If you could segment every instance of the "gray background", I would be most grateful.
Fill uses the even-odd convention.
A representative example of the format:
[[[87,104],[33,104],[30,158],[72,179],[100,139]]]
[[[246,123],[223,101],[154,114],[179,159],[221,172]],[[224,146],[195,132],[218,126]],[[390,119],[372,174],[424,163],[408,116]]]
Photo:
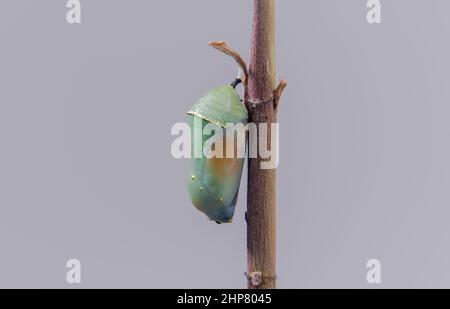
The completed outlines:
[[[67,259],[78,258],[82,264],[82,287],[217,288],[245,287],[245,189],[241,193],[234,225],[214,225],[191,206],[185,188],[189,161],[172,159],[170,152],[172,124],[185,120],[185,113],[196,99],[211,88],[231,81],[237,72],[234,62],[206,46],[209,40],[225,40],[247,58],[251,25],[251,1],[198,1],[98,0],[82,1],[82,25],[66,24],[66,0],[2,0],[0,4],[0,287],[70,287],[65,280]],[[366,0],[279,0],[277,11],[277,55],[279,76],[290,81],[280,109],[281,149],[278,188],[278,280],[280,288],[372,288],[366,281],[366,261],[375,257],[382,261],[382,288],[450,287],[450,87],[450,1],[405,0],[382,1],[382,25],[366,23]]]

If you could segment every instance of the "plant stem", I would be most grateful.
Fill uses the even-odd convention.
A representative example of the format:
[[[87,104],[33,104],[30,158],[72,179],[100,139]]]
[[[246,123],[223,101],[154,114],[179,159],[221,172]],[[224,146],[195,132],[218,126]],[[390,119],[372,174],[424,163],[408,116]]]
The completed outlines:
[[[247,227],[247,259],[248,265],[247,269],[248,283],[248,288],[276,288],[276,170],[263,170],[260,165],[261,157],[257,158],[249,158],[248,163]],[[248,95],[246,105],[249,112],[249,121],[256,124],[265,123],[269,124],[267,132],[271,132],[269,125],[277,122],[277,113],[276,109],[278,98],[274,94],[276,87],[275,42],[275,0],[254,0],[254,11],[248,84]],[[269,133],[268,147],[275,143],[270,138]]]

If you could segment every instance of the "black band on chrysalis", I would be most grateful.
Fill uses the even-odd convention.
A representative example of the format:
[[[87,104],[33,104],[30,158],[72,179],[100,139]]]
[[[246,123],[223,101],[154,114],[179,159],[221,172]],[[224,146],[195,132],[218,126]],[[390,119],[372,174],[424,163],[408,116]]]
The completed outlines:
[[[231,86],[235,89],[241,82],[242,84],[242,80],[239,78],[237,78],[233,83],[232,81]]]

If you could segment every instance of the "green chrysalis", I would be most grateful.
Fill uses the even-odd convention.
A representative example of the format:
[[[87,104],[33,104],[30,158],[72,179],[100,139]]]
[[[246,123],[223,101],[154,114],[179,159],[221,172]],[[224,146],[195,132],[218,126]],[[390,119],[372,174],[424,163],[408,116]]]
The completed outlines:
[[[192,156],[190,174],[188,181],[188,191],[193,205],[210,219],[218,223],[231,223],[234,214],[244,162],[244,158],[236,157],[211,158],[205,155],[203,150],[207,143],[214,142],[214,138],[222,138],[223,142],[226,132],[217,137],[204,135],[203,131],[206,125],[213,124],[224,133],[227,125],[239,123],[247,124],[248,114],[234,87],[241,81],[238,80],[231,85],[221,86],[210,91],[195,104],[188,113],[188,121],[191,129],[192,145]],[[195,141],[199,133],[202,137],[200,143]],[[227,147],[226,141],[222,146]],[[195,157],[196,153],[201,155]]]

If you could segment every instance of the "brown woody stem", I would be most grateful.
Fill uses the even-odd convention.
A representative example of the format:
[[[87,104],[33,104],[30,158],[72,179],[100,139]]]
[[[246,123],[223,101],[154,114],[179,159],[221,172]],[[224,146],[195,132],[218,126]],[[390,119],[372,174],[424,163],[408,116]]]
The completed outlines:
[[[249,158],[248,163],[247,229],[247,275],[249,288],[266,288],[270,289],[276,287],[276,169],[265,170],[261,169],[262,158],[257,158]],[[276,92],[275,37],[275,0],[254,0],[254,12],[248,85],[248,100],[247,105],[249,112],[249,121],[254,123],[258,126],[263,123],[269,125],[267,132],[271,132],[270,125],[278,121],[276,107],[285,83]],[[270,149],[275,143],[269,136],[267,142]]]

